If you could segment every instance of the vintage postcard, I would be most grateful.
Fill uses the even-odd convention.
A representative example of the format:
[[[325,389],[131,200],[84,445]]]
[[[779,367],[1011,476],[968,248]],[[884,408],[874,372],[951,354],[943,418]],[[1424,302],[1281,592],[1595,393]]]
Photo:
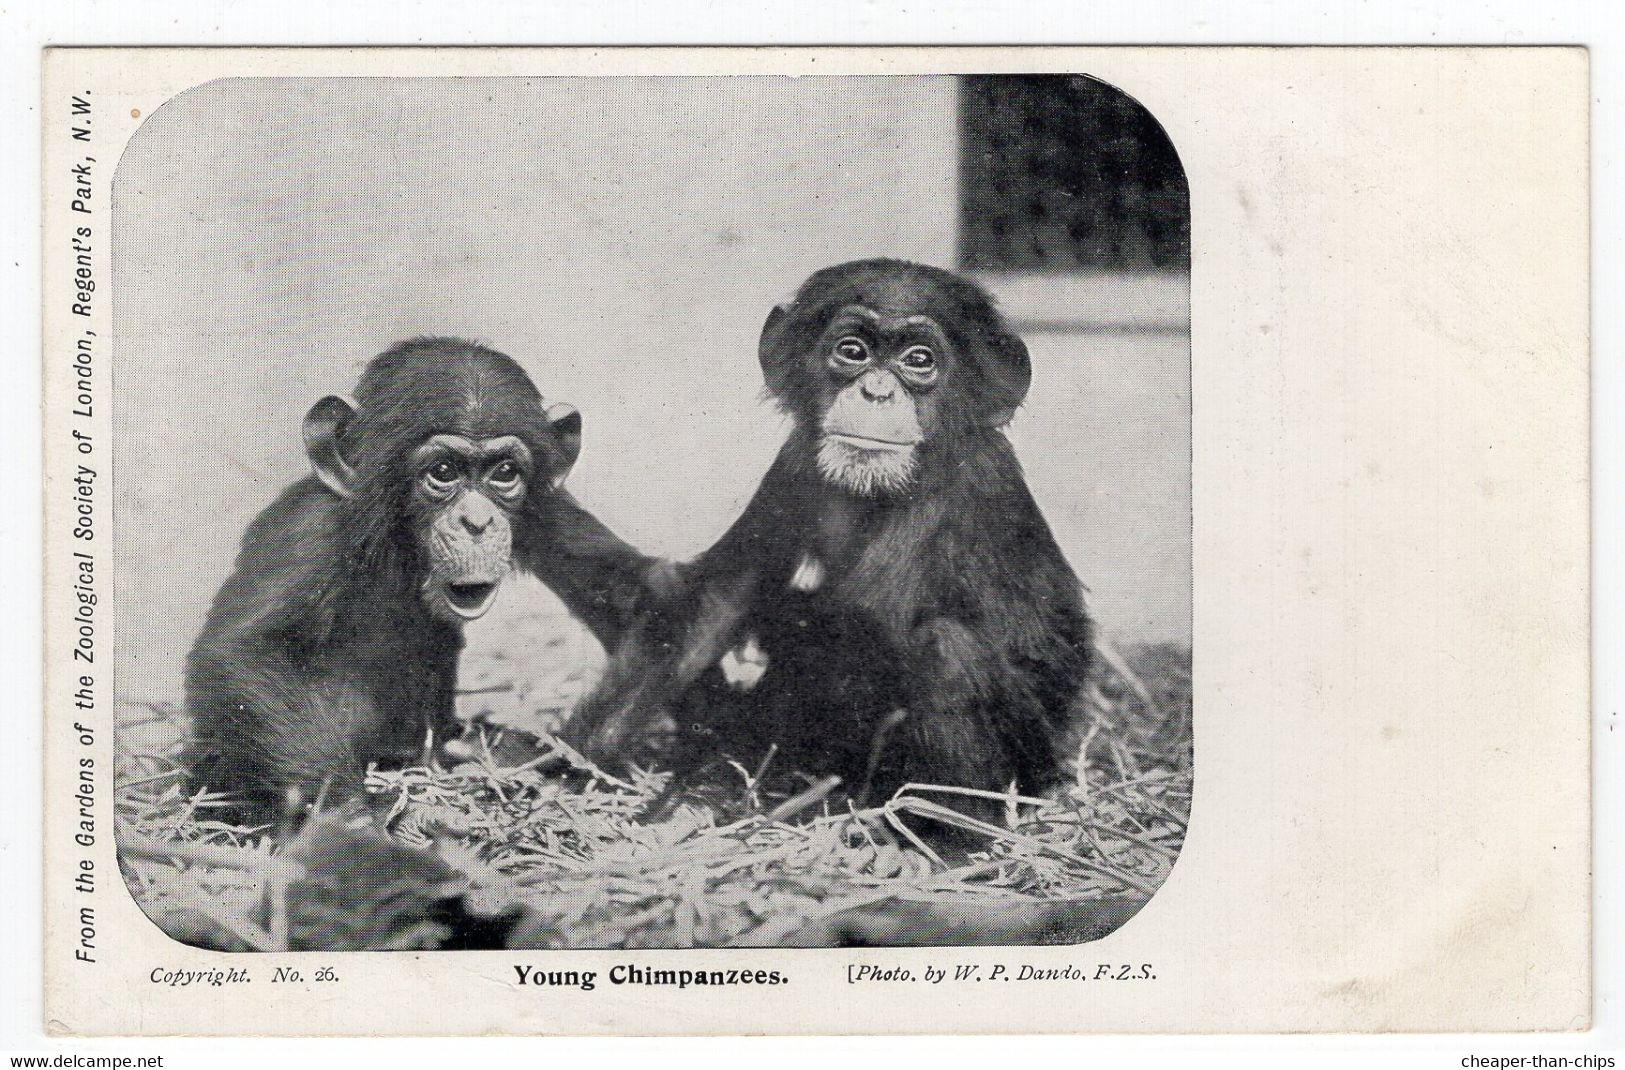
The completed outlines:
[[[57,1034],[583,1034],[1581,1030],[1590,1020],[1587,54],[1577,49],[1093,49],[52,49],[45,58],[47,1020]]]

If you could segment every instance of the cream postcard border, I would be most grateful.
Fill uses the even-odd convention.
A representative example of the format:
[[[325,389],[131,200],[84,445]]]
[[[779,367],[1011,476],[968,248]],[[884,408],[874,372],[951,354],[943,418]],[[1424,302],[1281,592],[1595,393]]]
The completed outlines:
[[[57,49],[46,53],[44,90],[46,1026],[66,1034],[351,1034],[1407,1031],[1579,1029],[1590,1023],[1588,61],[1583,49],[1158,48],[1058,49]],[[1067,948],[226,955],[176,945],[145,920],[122,887],[112,845],[112,679],[74,660],[74,552],[91,545],[104,578],[117,545],[106,478],[98,482],[94,542],[73,539],[78,431],[105,464],[111,439],[110,184],[125,142],[164,101],[217,77],[1026,73],[1083,71],[1126,90],[1165,126],[1186,167],[1191,190],[1197,785],[1189,839],[1168,883],[1124,930],[1093,944]],[[619,963],[781,969],[790,983],[772,988],[520,988],[514,963],[606,970]],[[1154,982],[851,983],[851,965],[946,966],[975,962],[1046,967],[1153,963]],[[99,384],[91,417],[74,417],[74,344],[93,330]],[[167,970],[250,967],[252,984],[175,987],[152,980]],[[96,289],[89,317],[75,315],[74,230],[86,225]],[[98,770],[91,846],[78,845],[80,761]],[[71,96],[93,101],[91,142],[72,140]],[[110,654],[117,625],[104,599],[96,620],[97,649]],[[94,962],[79,961],[84,906],[94,908]],[[96,709],[74,709],[82,670],[95,677]],[[271,984],[277,965],[299,968],[306,982]],[[88,860],[96,891],[73,887]],[[87,191],[73,171],[90,157]],[[329,964],[339,981],[308,980]]]

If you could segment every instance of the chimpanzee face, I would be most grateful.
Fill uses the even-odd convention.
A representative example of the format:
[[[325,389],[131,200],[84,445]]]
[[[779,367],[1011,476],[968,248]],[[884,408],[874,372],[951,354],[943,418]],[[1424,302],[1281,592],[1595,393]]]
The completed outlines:
[[[824,366],[826,405],[820,427],[817,461],[820,472],[831,482],[864,496],[890,494],[906,489],[915,475],[920,447],[934,429],[934,394],[951,374],[952,350],[943,330],[931,317],[920,314],[889,314],[861,305],[848,305],[831,318],[816,347]]]
[[[431,615],[452,622],[476,620],[490,608],[499,584],[511,567],[512,515],[524,500],[533,472],[534,459],[523,441],[512,434],[477,440],[458,435],[436,434],[419,446],[412,456],[413,480],[409,508],[427,570],[422,582],[422,596]]]
[[[379,546],[405,552],[392,555],[403,566],[394,574],[418,593],[433,618],[455,624],[479,618],[492,606],[498,585],[510,569],[516,519],[529,494],[548,494],[564,480],[580,451],[581,416],[567,404],[546,405],[524,373],[510,357],[470,343],[446,339],[421,339],[396,348],[370,364],[353,399],[334,395],[317,402],[304,419],[304,438],[315,476],[344,503],[343,527],[363,553],[376,553]]]
[[[953,465],[966,444],[1007,424],[1025,396],[1031,377],[1027,351],[978,284],[941,269],[887,258],[848,262],[814,273],[791,301],[774,308],[763,327],[757,353],[770,394],[816,444],[813,459],[824,480],[867,498],[896,495],[918,485],[928,470]]]

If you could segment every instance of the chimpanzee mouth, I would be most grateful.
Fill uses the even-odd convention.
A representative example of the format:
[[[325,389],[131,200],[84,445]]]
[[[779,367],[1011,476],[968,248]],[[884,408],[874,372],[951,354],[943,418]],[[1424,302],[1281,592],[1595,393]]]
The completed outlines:
[[[445,603],[458,616],[466,620],[473,620],[482,616],[489,608],[494,598],[498,585],[495,581],[476,581],[448,583],[445,588]]]
[[[817,468],[826,480],[861,496],[868,496],[900,492],[910,485],[918,464],[918,453],[912,446],[881,440],[858,439],[865,445],[860,445],[845,433],[826,433],[819,445],[817,456]]]
[[[850,433],[849,432],[825,432],[830,437],[851,448],[868,451],[900,451],[912,449],[918,442],[914,440],[903,441],[877,438]]]

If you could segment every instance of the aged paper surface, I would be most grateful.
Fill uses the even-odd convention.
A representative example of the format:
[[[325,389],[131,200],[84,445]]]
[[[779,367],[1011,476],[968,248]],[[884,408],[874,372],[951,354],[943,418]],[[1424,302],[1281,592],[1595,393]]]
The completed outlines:
[[[70,1033],[620,1033],[1443,1030],[1578,1029],[1590,1020],[1589,932],[1586,54],[1582,50],[949,49],[783,51],[53,50],[46,59],[47,698],[47,1013],[51,1030]],[[157,680],[176,673],[202,606],[176,606],[175,635],[147,616],[122,630],[113,589],[154,590],[153,567],[206,602],[214,584],[186,576],[196,562],[131,559],[163,520],[213,527],[229,542],[288,473],[271,471],[257,500],[221,500],[201,485],[224,438],[290,437],[292,423],[258,419],[278,377],[309,375],[299,397],[346,389],[363,352],[265,368],[263,394],[233,370],[288,341],[243,333],[227,351],[192,352],[174,336],[231,318],[252,296],[232,288],[260,270],[249,233],[232,270],[185,259],[187,234],[231,225],[229,197],[152,221],[129,243],[114,170],[185,101],[229,108],[231,79],[291,79],[288,110],[311,109],[336,78],[447,79],[441,108],[379,115],[396,165],[479,102],[470,79],[679,75],[922,75],[1082,73],[1120,89],[1155,117],[1178,152],[1189,188],[1193,709],[1195,785],[1188,834],[1165,883],[1121,930],[1078,946],[220,954],[171,941],[134,904],[114,856],[114,711],[146,666]],[[492,341],[568,328],[527,321],[532,296],[514,288],[501,321],[469,322],[457,295],[358,332],[377,349],[411,333],[465,332]],[[680,308],[686,297],[651,283],[682,250],[655,231],[609,282],[558,265],[556,287]],[[904,130],[923,113],[901,109],[868,152],[829,171],[912,169],[920,205],[955,159]],[[1129,599],[1087,574],[1102,619],[1143,617],[1185,629],[1171,588],[1144,582]],[[620,982],[633,969],[770,973],[778,984],[711,988]],[[567,183],[571,170],[548,158],[542,171],[485,174],[468,197],[533,203],[512,189]],[[808,249],[809,267],[876,252],[948,262],[952,238],[881,250],[870,240]],[[209,147],[181,139],[170,171],[147,160],[141,183],[203,188]],[[371,316],[354,276],[338,271],[278,295],[295,324],[333,287]],[[588,433],[594,464],[571,475],[595,508],[627,450]],[[1018,422],[1010,432],[1039,490],[1056,443]],[[296,230],[343,192],[311,186],[291,193],[279,224]],[[781,205],[778,227],[719,240],[793,242],[811,208]],[[194,318],[144,322],[123,294],[123,280]],[[1035,392],[1089,395],[1091,383],[1035,361]],[[1000,295],[1010,315],[1043,334],[1043,301],[1013,287]],[[661,167],[661,132],[629,151],[628,169]],[[594,972],[595,986],[534,986],[523,975]],[[471,250],[499,247],[469,217],[424,223],[466,230]],[[416,254],[411,230],[374,235],[404,265]],[[335,321],[300,341],[317,351],[352,327]],[[232,418],[201,402],[214,388],[243,410]],[[752,336],[765,308],[750,291],[744,316]],[[1066,498],[1043,501],[1064,535]],[[1090,456],[1062,453],[1089,486]],[[483,277],[500,291],[508,261],[496,260]],[[581,403],[593,429],[615,416]],[[477,143],[460,146],[476,162],[495,155]],[[1126,318],[1170,315],[1153,301]],[[691,399],[680,415],[714,418]]]

